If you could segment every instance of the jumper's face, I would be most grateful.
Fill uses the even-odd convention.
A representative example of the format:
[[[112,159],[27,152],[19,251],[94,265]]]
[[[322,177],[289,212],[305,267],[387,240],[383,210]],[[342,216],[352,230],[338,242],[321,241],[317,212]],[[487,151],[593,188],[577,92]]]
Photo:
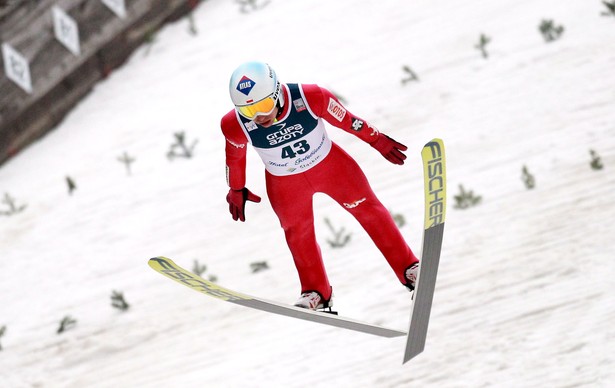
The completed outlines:
[[[271,112],[265,115],[260,114],[255,117],[254,117],[253,121],[257,124],[264,127],[269,127],[274,124],[278,111],[278,107],[275,107]]]

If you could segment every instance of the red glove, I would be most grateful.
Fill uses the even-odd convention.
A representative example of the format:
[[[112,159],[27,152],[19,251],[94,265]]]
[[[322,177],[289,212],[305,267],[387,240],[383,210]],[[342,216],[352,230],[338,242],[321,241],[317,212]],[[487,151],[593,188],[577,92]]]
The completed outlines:
[[[241,222],[245,222],[245,205],[247,201],[250,201],[258,203],[262,200],[260,197],[254,194],[244,187],[243,189],[237,190],[230,189],[227,195],[226,199],[229,204],[229,210],[232,216],[234,221],[240,220]]]
[[[384,134],[380,133],[378,139],[374,142],[369,144],[374,148],[380,152],[388,161],[394,164],[403,165],[404,161],[407,157],[401,152],[407,150],[407,147]]]

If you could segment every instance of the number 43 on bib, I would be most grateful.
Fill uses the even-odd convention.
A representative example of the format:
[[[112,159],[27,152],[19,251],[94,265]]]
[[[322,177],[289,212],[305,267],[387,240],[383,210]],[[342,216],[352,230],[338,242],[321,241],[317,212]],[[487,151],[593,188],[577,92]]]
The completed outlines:
[[[294,159],[298,155],[302,155],[306,153],[310,150],[310,146],[308,142],[304,140],[295,143],[291,146],[286,146],[282,148],[282,160],[287,158]]]

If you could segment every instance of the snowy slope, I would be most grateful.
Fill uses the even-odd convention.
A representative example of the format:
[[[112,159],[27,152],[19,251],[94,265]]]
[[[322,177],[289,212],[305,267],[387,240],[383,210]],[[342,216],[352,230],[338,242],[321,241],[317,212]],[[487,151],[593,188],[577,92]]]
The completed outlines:
[[[601,1],[516,0],[455,2],[436,0],[369,2],[344,1],[318,2],[272,0],[260,10],[242,14],[238,2],[209,0],[194,13],[199,36],[190,36],[186,19],[162,30],[147,55],[145,47],[86,98],[56,130],[0,168],[0,194],[7,192],[27,210],[10,217],[0,217],[0,325],[8,327],[0,342],[0,387],[329,387],[448,387],[611,386],[615,380],[614,234],[615,140],[615,17],[603,17]],[[410,147],[408,164],[400,168],[387,163],[377,152],[350,135],[330,127],[330,135],[359,161],[384,204],[407,220],[402,231],[415,251],[420,252],[423,199],[419,151],[433,137],[442,137],[447,147],[450,203],[441,264],[426,352],[402,367],[403,339],[383,339],[231,306],[184,289],[147,268],[147,258],[165,254],[190,269],[195,258],[225,286],[270,299],[293,302],[299,291],[298,280],[276,218],[266,201],[262,164],[254,152],[249,153],[248,187],[265,198],[260,205],[249,204],[246,224],[234,223],[226,211],[223,140],[218,127],[220,117],[231,107],[227,90],[228,75],[239,62],[254,59],[267,60],[286,82],[318,83],[344,97],[350,110]],[[327,197],[315,197],[317,231],[336,294],[336,307],[346,316],[401,329],[407,327],[410,299],[359,225]],[[198,139],[194,158],[169,161],[165,156],[177,131],[185,131],[189,142]],[[352,232],[352,242],[343,249],[329,249],[324,217]],[[459,184],[483,197],[481,205],[465,210],[452,209]],[[566,28],[561,40],[546,44],[537,29],[541,19],[552,19]],[[122,291],[131,307],[123,314],[109,305],[112,290]],[[487,61],[474,46],[482,33],[492,37]],[[520,178],[524,164],[537,179],[536,189],[526,190]],[[77,319],[77,326],[59,336],[54,332],[65,315]],[[136,158],[130,177],[116,159],[126,151]],[[402,65],[411,66],[421,80],[402,85]],[[601,156],[605,169],[596,172],[589,167],[591,148]],[[249,263],[266,260],[271,269],[252,275]],[[72,196],[67,195],[65,176],[73,177],[78,187]]]

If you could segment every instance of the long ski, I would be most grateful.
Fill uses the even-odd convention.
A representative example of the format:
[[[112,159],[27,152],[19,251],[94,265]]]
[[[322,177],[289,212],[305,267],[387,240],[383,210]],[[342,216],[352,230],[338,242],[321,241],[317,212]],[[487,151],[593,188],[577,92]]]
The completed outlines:
[[[239,305],[294,318],[315,322],[327,325],[389,338],[395,337],[406,336],[406,332],[383,327],[323,312],[318,312],[255,297],[222,287],[184,269],[166,257],[156,257],[149,260],[148,265],[158,272],[175,281],[202,294]]]
[[[403,363],[405,363],[423,351],[425,347],[427,333],[442,245],[446,210],[446,173],[444,144],[441,139],[434,139],[425,145],[421,153],[423,162],[425,195],[425,211],[423,245],[419,271],[413,297],[409,327]]]

